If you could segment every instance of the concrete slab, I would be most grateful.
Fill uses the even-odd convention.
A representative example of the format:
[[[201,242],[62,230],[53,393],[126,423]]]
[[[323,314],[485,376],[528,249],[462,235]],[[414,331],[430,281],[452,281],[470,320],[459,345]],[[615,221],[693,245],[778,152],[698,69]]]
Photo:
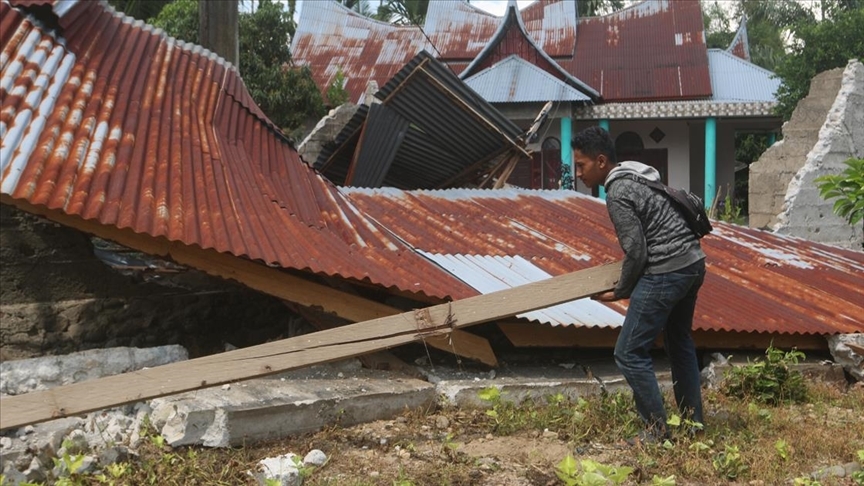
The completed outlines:
[[[407,409],[430,408],[437,402],[435,386],[427,382],[387,372],[357,369],[355,370],[308,377],[282,376],[274,378],[250,380],[218,388],[206,389],[151,401],[154,424],[159,427],[167,442],[173,446],[197,444],[212,447],[223,447],[311,432],[332,424],[349,425],[394,417]]]

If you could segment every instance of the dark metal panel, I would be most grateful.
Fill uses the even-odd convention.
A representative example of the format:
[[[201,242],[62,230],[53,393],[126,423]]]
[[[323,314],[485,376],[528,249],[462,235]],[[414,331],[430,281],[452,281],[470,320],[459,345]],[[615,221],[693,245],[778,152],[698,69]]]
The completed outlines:
[[[356,160],[346,184],[357,187],[379,187],[383,181],[395,158],[397,152],[402,144],[410,122],[388,107],[378,104],[373,104],[370,108],[369,114],[362,135]]]

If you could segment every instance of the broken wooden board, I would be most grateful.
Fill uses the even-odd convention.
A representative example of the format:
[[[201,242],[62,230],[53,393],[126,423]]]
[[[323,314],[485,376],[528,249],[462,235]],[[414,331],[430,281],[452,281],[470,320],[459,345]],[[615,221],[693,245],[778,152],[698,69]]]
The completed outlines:
[[[128,229],[121,229],[31,204],[3,195],[1,201],[25,211],[64,225],[151,255],[169,258],[179,264],[195,268],[213,276],[236,281],[248,287],[293,303],[309,307],[318,307],[353,322],[359,322],[400,313],[400,310],[372,300],[310,281],[276,268],[271,268],[263,264],[213,250],[169,241],[164,238],[138,234]],[[497,366],[497,359],[487,341],[465,332],[454,332],[450,339],[459,346],[453,346],[431,339],[428,345],[449,352],[458,351],[462,357],[479,361],[490,366]]]
[[[0,430],[17,427],[159,397],[264,376],[317,364],[335,361],[434,337],[445,338],[452,330],[508,317],[578,299],[612,289],[620,274],[621,262],[615,262],[492,293],[296,337],[195,359],[25,394],[0,398]]]

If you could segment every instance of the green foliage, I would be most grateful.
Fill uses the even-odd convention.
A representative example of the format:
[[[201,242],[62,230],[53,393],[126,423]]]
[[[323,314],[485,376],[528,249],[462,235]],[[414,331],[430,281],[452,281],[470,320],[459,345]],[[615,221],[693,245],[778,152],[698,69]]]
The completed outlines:
[[[285,10],[282,4],[271,0],[259,0],[253,12],[239,12],[239,71],[251,96],[268,118],[290,136],[296,138],[301,135],[306,124],[317,121],[325,112],[322,96],[308,68],[297,68],[292,65],[289,44],[290,36],[294,34],[296,26],[291,15],[293,2],[289,2],[289,9]],[[178,0],[164,8],[150,23],[165,30],[168,35],[190,42],[198,42],[198,0]]]
[[[739,450],[738,446],[727,445],[723,451],[714,456],[712,460],[712,464],[716,472],[723,478],[733,480],[741,476],[748,470],[748,466],[744,463]]]
[[[338,69],[334,79],[328,87],[326,91],[326,98],[329,106],[334,107],[340,106],[348,101],[349,95],[345,88],[345,76],[341,69]]]
[[[187,42],[198,43],[199,19],[197,0],[177,0],[165,6],[155,17],[146,21],[156,27],[163,29],[168,35]]]
[[[651,484],[657,486],[674,486],[677,484],[675,475],[671,475],[666,477],[662,477],[655,475],[652,478]]]
[[[732,22],[726,9],[720,5],[718,1],[703,3],[703,22],[706,35],[706,43],[708,48],[715,48],[724,49],[728,48],[734,38],[736,32],[732,26]]]
[[[833,211],[836,215],[846,219],[850,225],[854,225],[864,219],[864,159],[851,158],[844,162],[848,167],[841,173],[836,175],[826,175],[815,178],[815,182],[820,191],[821,197],[826,200],[837,199],[834,204]]]
[[[166,5],[171,4],[174,0],[108,0],[108,3],[117,10],[137,19],[146,20],[151,18],[157,16]]]
[[[800,23],[795,25],[794,33],[798,41],[792,45],[791,52],[777,66],[775,70],[782,82],[777,94],[778,100],[777,113],[788,120],[799,101],[807,95],[812,78],[817,74],[830,69],[845,66],[851,58],[860,58],[864,50],[864,7],[860,7],[850,10],[838,10],[835,16],[817,23]]]
[[[577,2],[577,7],[579,10],[579,16],[583,17],[598,16],[614,12],[624,8],[624,4],[623,0],[581,0]]]
[[[779,457],[784,461],[788,460],[790,452],[789,451],[789,445],[787,441],[783,439],[779,439],[775,442],[774,447],[777,452]]]
[[[855,483],[860,486],[864,485],[864,467],[852,473],[851,478]],[[859,464],[864,464],[864,449],[857,451],[857,460]]]
[[[778,405],[782,403],[800,403],[805,401],[807,397],[807,390],[801,373],[790,368],[805,357],[804,353],[796,350],[785,352],[771,346],[766,351],[766,359],[750,362],[746,365],[732,367],[726,375],[722,384],[723,391],[726,395],[741,398],[749,398],[761,403],[772,405]]]
[[[375,17],[380,20],[393,23],[399,25],[412,25],[422,27],[425,23],[425,19],[429,4],[429,0],[384,0],[379,7]]]
[[[569,454],[556,466],[556,474],[563,483],[568,486],[603,486],[611,484],[616,485],[622,484],[633,471],[633,468],[624,466],[608,466],[589,459],[577,461]]]

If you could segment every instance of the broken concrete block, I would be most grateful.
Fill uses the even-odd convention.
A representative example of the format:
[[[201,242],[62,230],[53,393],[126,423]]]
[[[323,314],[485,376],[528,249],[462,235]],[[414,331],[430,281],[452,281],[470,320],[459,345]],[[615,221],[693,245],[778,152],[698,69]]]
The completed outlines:
[[[281,456],[268,458],[259,461],[256,471],[246,471],[249,475],[256,479],[259,485],[268,486],[275,483],[281,486],[300,486],[302,483],[302,478],[298,467],[299,459],[295,454],[290,453]]]
[[[170,345],[146,349],[122,347],[90,350],[70,354],[0,362],[0,394],[17,395],[39,390],[44,390],[59,386],[133,371],[148,367],[152,367],[188,359],[188,352],[180,345]]]
[[[358,370],[356,374],[342,373],[342,378],[284,380],[278,379],[259,379],[237,383],[228,390],[212,388],[153,400],[151,404],[155,416],[168,416],[161,431],[167,442],[173,446],[198,444],[210,447],[224,447],[311,432],[336,423],[344,426],[394,417],[407,409],[425,408],[434,405],[437,395],[434,386],[428,382],[407,378],[389,379],[379,371],[371,374],[366,370]]]
[[[864,333],[854,333],[831,336],[828,337],[829,350],[835,361],[843,367],[843,369],[860,382],[864,382]]]

